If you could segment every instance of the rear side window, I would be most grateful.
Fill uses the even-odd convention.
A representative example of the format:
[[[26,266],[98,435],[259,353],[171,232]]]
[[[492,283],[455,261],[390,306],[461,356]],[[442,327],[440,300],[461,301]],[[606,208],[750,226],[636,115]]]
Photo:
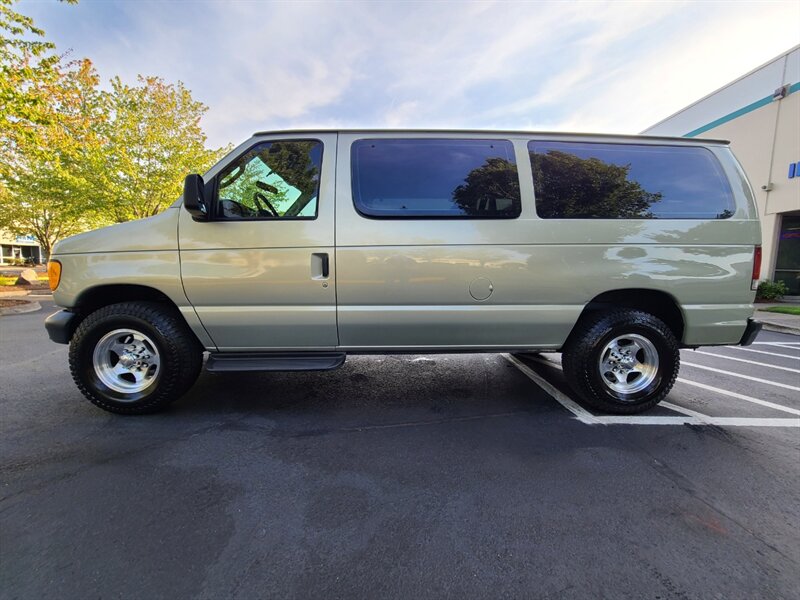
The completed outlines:
[[[715,156],[707,149],[695,147],[569,142],[532,141],[528,146],[534,181],[537,214],[542,218],[563,219],[724,219],[734,215],[735,205],[730,186]]]
[[[375,139],[355,141],[352,146],[351,159],[353,195],[356,208],[363,215],[380,218],[515,218],[521,214],[520,187],[512,142],[504,140],[425,139]]]

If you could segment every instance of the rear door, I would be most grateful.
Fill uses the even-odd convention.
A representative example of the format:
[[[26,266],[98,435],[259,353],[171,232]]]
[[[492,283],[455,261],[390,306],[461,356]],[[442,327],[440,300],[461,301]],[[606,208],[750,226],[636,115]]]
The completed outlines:
[[[179,234],[182,276],[186,294],[216,346],[222,351],[267,350],[325,350],[337,346],[334,243],[334,172],[336,153],[336,133],[316,135],[258,136],[214,168],[207,177],[207,190],[215,189],[209,222],[195,222],[186,210],[180,211]]]

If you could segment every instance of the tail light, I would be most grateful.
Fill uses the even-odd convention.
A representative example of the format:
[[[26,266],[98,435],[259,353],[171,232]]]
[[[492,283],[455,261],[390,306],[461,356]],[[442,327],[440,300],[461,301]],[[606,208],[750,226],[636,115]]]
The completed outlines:
[[[754,247],[754,254],[752,271],[751,284],[751,290],[756,290],[758,286],[760,278],[761,267],[762,259],[762,249],[760,245]]]

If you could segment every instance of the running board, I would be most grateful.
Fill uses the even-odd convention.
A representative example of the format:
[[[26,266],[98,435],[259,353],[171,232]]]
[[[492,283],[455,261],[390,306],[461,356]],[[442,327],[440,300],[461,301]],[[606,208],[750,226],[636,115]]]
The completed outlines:
[[[251,371],[302,371],[331,370],[340,367],[345,361],[346,353],[310,353],[211,353],[206,363],[206,370],[213,373]]]

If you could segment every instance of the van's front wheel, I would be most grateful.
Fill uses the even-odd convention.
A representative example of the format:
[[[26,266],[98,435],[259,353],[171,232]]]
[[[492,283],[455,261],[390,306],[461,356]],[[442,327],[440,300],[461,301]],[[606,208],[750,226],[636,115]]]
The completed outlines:
[[[122,414],[143,414],[161,410],[188,390],[197,378],[202,365],[202,349],[178,312],[154,302],[128,302],[107,306],[90,314],[81,322],[70,344],[69,362],[73,378],[84,396],[97,406],[111,412]]]
[[[678,375],[680,359],[678,342],[669,327],[659,319],[646,312],[633,310],[621,310],[588,318],[577,325],[563,351],[563,366],[568,382],[586,404],[605,412],[620,414],[632,414],[644,411],[656,405],[668,394]]]

